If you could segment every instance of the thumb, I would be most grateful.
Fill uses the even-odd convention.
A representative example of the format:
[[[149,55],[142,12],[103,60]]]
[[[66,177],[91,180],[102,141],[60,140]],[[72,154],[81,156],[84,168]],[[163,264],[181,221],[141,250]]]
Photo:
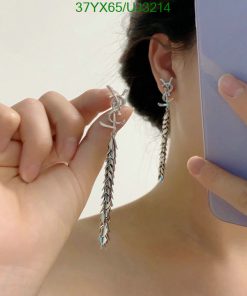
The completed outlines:
[[[102,167],[107,156],[108,149],[108,145],[110,141],[113,129],[104,127],[100,125],[100,121],[107,124],[111,125],[108,119],[109,110],[99,117],[90,127],[85,136],[81,142],[77,151],[75,155],[69,164],[71,169],[76,176],[82,190],[86,195],[86,199],[91,191],[94,183]],[[116,121],[119,122],[127,121],[133,112],[134,108],[127,106],[122,106],[120,111],[121,115],[116,115]],[[120,130],[124,124],[116,124],[116,131]]]

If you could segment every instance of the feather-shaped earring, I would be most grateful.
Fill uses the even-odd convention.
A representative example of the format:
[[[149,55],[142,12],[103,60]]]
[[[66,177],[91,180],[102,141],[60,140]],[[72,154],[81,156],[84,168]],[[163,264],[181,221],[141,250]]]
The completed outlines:
[[[107,88],[111,91],[110,99],[112,99],[112,108],[109,112],[108,116],[108,120],[112,123],[112,125],[108,125],[100,121],[100,124],[105,127],[113,129],[108,147],[105,169],[105,178],[102,199],[103,197],[102,206],[100,217],[100,231],[99,238],[100,247],[102,248],[106,245],[109,240],[109,234],[110,228],[109,230],[110,214],[111,208],[113,204],[112,202],[113,196],[113,189],[114,181],[113,183],[115,169],[116,159],[116,154],[117,146],[115,138],[116,134],[116,125],[125,123],[125,119],[123,122],[116,122],[116,114],[121,115],[120,108],[128,101],[123,97],[128,91],[126,88],[121,95],[114,90],[114,89],[107,85]]]
[[[174,98],[169,99],[170,96],[173,89],[172,81],[173,77],[171,77],[169,81],[164,81],[161,77],[160,80],[165,90],[162,96],[162,100],[166,103],[158,103],[159,108],[160,107],[166,107],[166,112],[164,113],[162,125],[162,135],[161,148],[160,157],[159,172],[158,179],[159,183],[164,181],[165,167],[166,162],[167,146],[168,136],[170,128],[170,117],[169,104]]]

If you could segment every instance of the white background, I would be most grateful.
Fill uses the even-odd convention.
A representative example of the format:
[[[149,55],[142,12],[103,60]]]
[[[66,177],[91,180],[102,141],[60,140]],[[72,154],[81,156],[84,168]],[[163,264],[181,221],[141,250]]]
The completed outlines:
[[[125,86],[118,72],[119,67],[118,60],[124,48],[126,40],[126,33],[129,17],[127,13],[114,12],[110,13],[76,12],[76,1],[65,1],[51,0],[34,1],[28,0],[24,1],[2,0],[0,14],[0,102],[10,106],[28,97],[38,99],[45,91],[54,90],[60,92],[70,100],[91,88],[102,88],[109,84],[121,93]],[[157,182],[160,141],[159,133],[139,116],[134,114],[125,126],[121,130],[116,137],[118,146],[116,168],[114,183],[114,193],[113,208],[130,202],[140,197],[155,186]],[[95,183],[87,204],[80,218],[90,216],[99,212],[100,208],[104,177],[104,165]]]

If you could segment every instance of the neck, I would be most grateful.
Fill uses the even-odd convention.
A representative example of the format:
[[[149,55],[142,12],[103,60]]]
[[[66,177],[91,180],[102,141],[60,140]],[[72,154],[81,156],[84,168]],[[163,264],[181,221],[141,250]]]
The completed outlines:
[[[170,225],[172,231],[178,230],[182,237],[192,241],[209,252],[221,257],[232,256],[236,257],[246,256],[247,242],[247,228],[224,222],[216,218],[210,210],[208,202],[208,190],[196,181],[190,174],[186,166],[188,159],[194,155],[199,155],[203,156],[203,153],[197,154],[188,154],[181,143],[176,143],[172,140],[166,164],[166,170],[164,182],[159,184],[151,191],[147,194],[146,198],[149,214],[151,213],[150,220],[154,224],[160,235],[165,234],[162,230],[167,228],[167,225]]]

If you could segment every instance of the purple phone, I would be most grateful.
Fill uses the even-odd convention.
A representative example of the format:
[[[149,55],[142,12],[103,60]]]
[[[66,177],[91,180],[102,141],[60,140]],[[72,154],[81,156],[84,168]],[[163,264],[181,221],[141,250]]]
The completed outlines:
[[[219,77],[225,73],[230,73],[243,81],[247,81],[247,1],[217,0],[195,0],[195,6],[197,37],[197,43],[200,81],[201,103],[202,119],[203,123],[204,153],[205,158],[233,174],[245,179],[247,179],[247,126],[234,112],[225,100],[219,95],[217,86]],[[247,216],[242,213],[220,197],[209,191],[208,196],[209,205],[212,212],[216,217],[223,221],[244,226],[247,226]]]

